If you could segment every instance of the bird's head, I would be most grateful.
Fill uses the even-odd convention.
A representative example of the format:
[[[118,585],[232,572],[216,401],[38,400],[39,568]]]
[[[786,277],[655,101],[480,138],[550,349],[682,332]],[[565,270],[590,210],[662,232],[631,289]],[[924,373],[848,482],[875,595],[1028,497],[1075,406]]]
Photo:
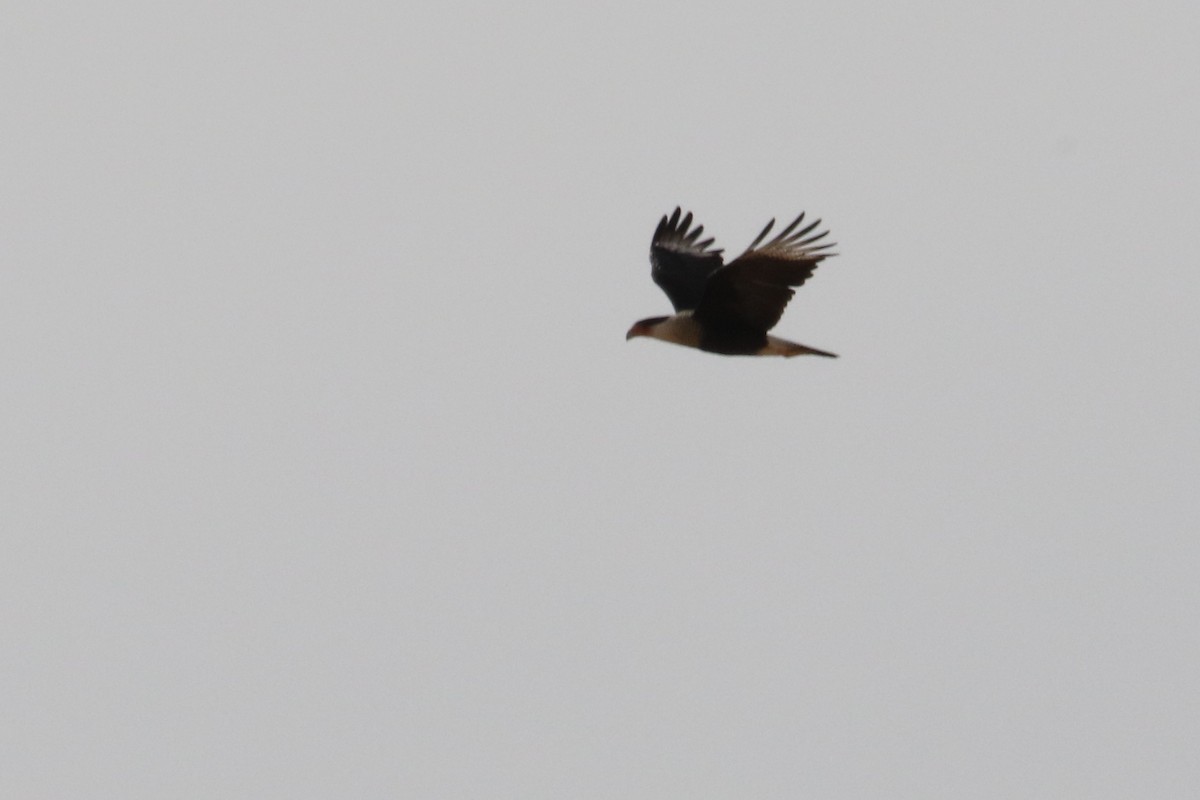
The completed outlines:
[[[655,327],[669,318],[660,316],[641,320],[635,323],[628,331],[626,337],[627,341],[633,338],[647,336],[653,336],[652,332]]]

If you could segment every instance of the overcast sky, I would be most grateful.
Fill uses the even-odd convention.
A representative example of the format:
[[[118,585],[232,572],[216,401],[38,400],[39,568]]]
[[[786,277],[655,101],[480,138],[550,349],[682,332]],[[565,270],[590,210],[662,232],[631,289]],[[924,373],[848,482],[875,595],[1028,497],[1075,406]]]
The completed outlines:
[[[1200,335],[1200,15],[1193,2],[879,3],[409,3],[33,3],[7,10],[0,32],[0,701],[0,795],[25,798],[932,798],[1193,797],[1200,780]],[[659,216],[682,204],[734,255],[773,217],[821,216],[840,247],[794,299],[777,332],[841,358],[731,359],[623,335],[633,320],[670,311],[649,275],[648,243]]]

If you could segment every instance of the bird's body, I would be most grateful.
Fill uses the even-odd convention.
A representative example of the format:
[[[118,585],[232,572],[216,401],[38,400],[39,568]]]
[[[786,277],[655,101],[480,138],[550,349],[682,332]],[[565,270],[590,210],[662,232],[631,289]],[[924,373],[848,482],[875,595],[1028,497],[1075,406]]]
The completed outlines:
[[[669,218],[663,215],[651,243],[652,278],[670,298],[676,311],[675,315],[644,319],[631,326],[626,339],[644,336],[724,355],[778,355],[786,357],[807,354],[837,357],[833,354],[767,334],[779,320],[794,290],[808,279],[822,259],[832,254],[824,252],[831,244],[816,244],[826,233],[809,234],[820,224],[819,220],[793,233],[804,217],[803,213],[768,244],[759,246],[773,226],[773,219],[743,254],[728,264],[723,264],[722,249],[708,249],[714,240],[697,241],[703,231],[703,225],[690,230],[692,214],[682,215],[678,207]]]

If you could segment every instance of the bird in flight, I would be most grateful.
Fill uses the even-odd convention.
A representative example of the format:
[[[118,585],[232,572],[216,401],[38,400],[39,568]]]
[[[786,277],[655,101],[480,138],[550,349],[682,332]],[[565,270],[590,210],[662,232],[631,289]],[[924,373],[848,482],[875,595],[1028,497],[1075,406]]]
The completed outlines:
[[[812,234],[820,223],[819,219],[796,231],[804,219],[804,212],[770,241],[762,244],[775,222],[773,218],[742,255],[724,265],[721,249],[709,249],[715,239],[699,241],[704,226],[691,227],[693,216],[677,207],[669,218],[664,214],[653,236],[650,253],[652,279],[668,295],[676,314],[639,320],[629,330],[625,339],[648,337],[724,355],[777,355],[787,357],[809,354],[836,358],[836,354],[792,342],[767,334],[780,319],[795,290],[811,276],[822,259],[835,254],[825,252],[833,243],[817,244],[829,231]]]

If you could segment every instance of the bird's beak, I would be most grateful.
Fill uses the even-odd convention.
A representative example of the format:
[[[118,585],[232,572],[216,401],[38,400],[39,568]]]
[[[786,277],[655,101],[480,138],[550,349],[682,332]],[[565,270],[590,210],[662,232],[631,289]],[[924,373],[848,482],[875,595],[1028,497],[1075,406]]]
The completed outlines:
[[[644,332],[640,324],[636,324],[630,328],[626,336],[626,341],[644,335]]]

